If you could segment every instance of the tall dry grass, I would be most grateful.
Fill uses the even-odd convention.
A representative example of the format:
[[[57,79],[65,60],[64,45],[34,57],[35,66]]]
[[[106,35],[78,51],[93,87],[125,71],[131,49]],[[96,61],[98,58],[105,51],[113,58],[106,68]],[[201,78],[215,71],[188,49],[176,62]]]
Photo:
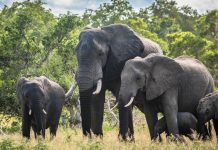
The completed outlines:
[[[40,149],[63,150],[74,150],[87,149],[91,150],[102,149],[109,150],[128,149],[132,150],[139,149],[150,149],[154,150],[158,149],[171,150],[179,149],[183,150],[192,149],[202,150],[213,149],[218,149],[214,131],[213,132],[213,140],[204,142],[200,141],[191,141],[187,139],[184,143],[180,143],[170,142],[165,139],[162,143],[158,143],[152,142],[150,140],[149,134],[146,126],[142,125],[137,125],[135,128],[135,142],[122,142],[118,140],[118,131],[116,128],[112,129],[108,129],[106,126],[106,131],[104,131],[104,135],[103,139],[93,137],[92,140],[82,136],[81,129],[75,129],[75,130],[68,128],[64,128],[60,127],[55,138],[51,142],[49,139],[49,134],[47,130],[45,141],[44,139],[35,140],[32,135],[31,140],[23,139],[20,133],[11,134],[5,135],[0,135],[0,149]]]

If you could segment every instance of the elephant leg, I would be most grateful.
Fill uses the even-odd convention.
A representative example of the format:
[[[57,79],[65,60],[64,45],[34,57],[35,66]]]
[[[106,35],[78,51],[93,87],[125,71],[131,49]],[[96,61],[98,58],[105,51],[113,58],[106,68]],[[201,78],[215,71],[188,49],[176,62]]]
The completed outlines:
[[[36,140],[37,138],[37,131],[35,130],[37,130],[35,125],[32,123],[32,128],[34,132],[34,136]]]
[[[144,107],[145,116],[148,126],[151,140],[156,140],[158,138],[158,134],[156,133],[155,132],[155,126],[158,120],[157,115],[157,113],[153,110],[152,109],[151,105],[149,105],[146,101]]]
[[[209,133],[211,132],[210,129],[211,131],[210,126],[208,129],[207,126],[205,124],[201,125],[203,124],[199,123],[197,125],[197,130],[199,134],[199,135],[198,139],[203,140],[207,140],[211,138],[211,134]]]
[[[213,119],[214,128],[215,130],[217,140],[218,138],[218,119]]]
[[[23,137],[25,137],[29,139],[30,138],[30,134],[31,120],[31,116],[29,114],[29,108],[26,106],[24,106],[23,110],[22,125],[22,133]]]
[[[134,142],[134,129],[133,122],[132,109],[134,108],[131,108],[130,112],[129,110],[128,121],[128,126],[129,130],[128,135],[132,142],[133,140]]]
[[[49,130],[50,128],[50,140],[52,140],[56,135],[56,134],[58,127],[59,123],[59,119],[61,115],[61,110],[62,110],[61,108],[54,111],[56,111],[55,115],[54,113],[52,117],[50,114],[50,118],[46,118],[46,119],[45,123],[44,121],[45,129],[49,127],[50,126]],[[51,121],[52,120],[54,121]]]
[[[178,92],[176,88],[173,88],[163,94],[162,101],[164,116],[166,121],[169,134],[175,136],[176,138],[179,134],[178,125],[177,117],[178,109],[178,99],[177,101],[178,94],[177,94]]]
[[[56,135],[57,130],[58,126],[59,125],[51,125],[50,128],[50,140],[52,140]]]
[[[103,135],[102,129],[103,119],[104,108],[105,96],[105,90],[101,90],[101,92],[97,95],[93,95],[92,101],[91,104],[91,128],[93,133],[97,136],[98,136],[102,137]]]
[[[128,108],[124,108],[126,107],[119,106],[119,127],[120,131],[119,132],[119,136],[121,136],[122,140],[126,141],[127,139],[128,130],[129,124],[129,118],[130,120],[129,115],[129,113],[130,109]]]

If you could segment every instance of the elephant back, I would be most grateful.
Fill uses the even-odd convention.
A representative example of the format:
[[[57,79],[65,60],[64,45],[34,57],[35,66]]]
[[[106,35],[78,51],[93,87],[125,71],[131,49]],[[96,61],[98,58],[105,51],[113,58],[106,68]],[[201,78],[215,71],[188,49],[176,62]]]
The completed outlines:
[[[214,81],[211,74],[203,63],[196,59],[192,58],[188,56],[182,56],[175,59],[175,61],[179,63],[183,69],[184,73],[181,78],[183,82],[180,82],[179,101],[179,105],[183,106],[184,107],[180,107],[181,111],[188,111],[193,113],[196,114],[196,109],[199,102],[201,98],[205,97],[205,95],[214,91]]]

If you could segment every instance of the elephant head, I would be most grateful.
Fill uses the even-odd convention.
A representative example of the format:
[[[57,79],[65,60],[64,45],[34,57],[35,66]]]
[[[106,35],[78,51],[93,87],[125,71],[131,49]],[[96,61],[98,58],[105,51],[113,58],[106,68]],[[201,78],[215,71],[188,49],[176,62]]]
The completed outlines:
[[[199,101],[198,107],[197,108],[198,120],[200,124],[203,124],[207,122],[211,119],[215,117],[216,119],[218,116],[218,92],[213,92],[215,93],[211,93],[207,95]]]
[[[111,25],[99,29],[93,28],[87,28],[82,32],[80,34],[79,38],[79,42],[75,50],[78,62],[77,79],[78,85],[81,92],[86,90],[91,89],[98,85],[96,91],[92,92],[97,95],[101,89],[101,80],[104,76],[104,79],[109,81],[118,78],[120,74],[125,61],[136,56],[144,54],[144,47],[142,42],[138,36],[128,26],[124,25]],[[124,48],[127,51],[123,51]]]
[[[121,86],[119,94],[119,102],[121,106],[129,107],[128,106],[133,102],[134,98],[136,95],[138,90],[140,90],[144,91],[146,96],[145,96],[147,101],[153,100],[161,95],[170,88],[179,84],[181,74],[183,73],[183,70],[181,66],[175,61],[174,60],[164,56],[157,54],[151,54],[144,58],[137,57],[131,60],[127,61],[121,74]]]
[[[45,119],[47,114],[45,106],[46,106],[47,95],[46,88],[49,86],[43,86],[46,84],[51,84],[44,78],[34,78],[37,80],[29,80],[23,77],[18,81],[16,89],[18,97],[20,101],[23,112],[23,117],[26,116],[28,116],[32,118],[34,123],[36,127],[36,133],[39,135],[43,135],[43,138],[45,135],[45,126],[46,124]],[[27,118],[23,118],[24,121]]]

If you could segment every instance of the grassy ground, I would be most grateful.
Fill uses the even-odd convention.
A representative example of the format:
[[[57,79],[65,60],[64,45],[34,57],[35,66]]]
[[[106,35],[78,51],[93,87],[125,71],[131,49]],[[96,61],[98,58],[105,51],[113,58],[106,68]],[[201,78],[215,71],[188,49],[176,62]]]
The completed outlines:
[[[119,141],[118,136],[118,127],[112,128],[109,124],[109,114],[105,114],[105,121],[103,125],[104,135],[103,139],[95,138],[90,139],[86,137],[83,137],[81,129],[76,129],[64,128],[60,126],[58,130],[57,135],[52,141],[49,140],[50,136],[49,135],[49,130],[46,131],[46,140],[41,139],[35,140],[31,130],[31,140],[22,139],[21,132],[15,132],[14,134],[10,133],[4,135],[0,133],[0,150],[42,150],[46,149],[57,150],[96,150],[100,149],[111,150],[116,150],[120,149],[121,150],[128,149],[133,150],[137,149],[168,150],[173,150],[177,149],[186,150],[192,149],[201,150],[218,149],[218,145],[216,141],[214,130],[212,131],[214,136],[211,141],[204,142],[195,140],[196,141],[191,141],[186,138],[184,143],[180,143],[170,142],[165,139],[165,135],[162,135],[164,142],[160,143],[151,142],[144,115],[136,109],[134,109],[133,115],[135,127],[134,126],[135,132],[135,142],[123,142]],[[20,131],[20,123],[17,129],[17,124],[9,123],[11,121],[2,119],[0,121],[0,127],[4,127],[4,124],[11,124],[6,128],[10,128],[9,132]],[[15,119],[11,119],[14,120],[19,121]]]
[[[118,132],[116,128],[112,129],[105,127],[104,135],[103,139],[95,138],[90,139],[83,137],[80,129],[73,130],[69,128],[65,128],[60,127],[57,134],[56,138],[51,141],[50,142],[48,132],[47,135],[46,140],[41,140],[43,139],[36,140],[33,138],[30,140],[26,140],[22,138],[20,133],[11,134],[7,135],[0,135],[0,150],[9,149],[38,149],[65,150],[72,149],[70,150],[84,149],[88,149],[92,150],[101,149],[111,150],[122,149],[132,149],[130,150],[139,149],[150,149],[154,150],[158,149],[165,149],[169,150],[180,149],[185,149],[183,150],[192,149],[202,150],[209,149],[218,149],[217,143],[214,136],[212,141],[203,142],[201,141],[189,141],[188,139],[183,143],[175,143],[166,141],[166,139],[161,143],[151,142],[149,136],[148,131],[146,126],[136,126],[135,129],[135,143],[131,142],[119,142],[117,135]]]

